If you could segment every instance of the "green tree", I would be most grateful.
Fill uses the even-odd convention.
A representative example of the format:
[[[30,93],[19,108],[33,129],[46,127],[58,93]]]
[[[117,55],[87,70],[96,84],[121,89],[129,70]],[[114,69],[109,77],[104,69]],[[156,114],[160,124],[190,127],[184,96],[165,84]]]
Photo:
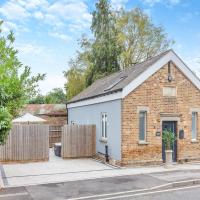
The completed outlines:
[[[46,94],[48,95],[43,95],[39,94],[34,98],[33,98],[27,103],[32,104],[65,104],[66,102],[66,95],[63,90],[62,88],[56,88],[52,89],[49,93]]]
[[[2,22],[0,22],[0,144],[5,140],[11,126],[11,118],[16,116],[19,110],[27,101],[27,100],[38,92],[37,90],[38,82],[46,77],[44,74],[39,74],[35,76],[31,76],[31,72],[29,66],[23,66],[21,62],[18,59],[17,55],[18,51],[14,49],[13,45],[15,40],[13,32],[11,32],[6,36],[2,33],[1,28]]]
[[[39,74],[35,76],[31,76],[31,72],[30,67],[26,66],[23,66],[21,62],[18,59],[17,55],[18,51],[14,49],[13,44],[15,39],[13,33],[11,32],[6,36],[8,37],[4,36],[1,32],[0,41],[0,87],[3,92],[4,92],[4,96],[5,100],[1,103],[1,105],[7,108],[9,112],[12,116],[16,116],[17,115],[19,110],[27,101],[29,99],[37,93],[38,83],[39,81],[44,79],[46,75],[42,74],[43,75]]]
[[[92,21],[91,30],[94,36],[94,41],[91,47],[92,47],[91,52],[91,62],[92,64],[87,74],[86,84],[89,85],[97,79],[103,77],[119,70],[120,68],[118,61],[119,54],[121,53],[121,49],[117,42],[116,15],[115,17],[116,13],[111,11],[111,7],[108,1],[109,0],[99,0],[99,1],[96,5],[96,9],[93,11],[92,16]]]
[[[132,66],[133,64],[141,62],[151,57],[168,49],[173,43],[173,41],[168,39],[166,34],[164,30],[161,26],[155,26],[152,22],[151,18],[140,9],[136,8],[130,11],[121,10],[118,16],[117,22],[118,36],[118,43],[122,48],[122,52],[120,56],[120,63],[122,68],[126,68]]]
[[[46,100],[44,95],[39,94],[35,97],[34,97],[28,101],[28,104],[46,104]]]
[[[85,87],[85,69],[82,69],[81,65],[79,64],[81,63],[80,60],[76,59],[77,60],[71,60],[69,64],[70,65],[70,69],[66,72],[64,72],[64,76],[66,77],[67,83],[65,85],[66,92],[67,96],[67,100],[69,100],[76,95],[82,91]]]
[[[66,96],[62,88],[53,88],[55,89],[51,89],[53,90],[51,91],[46,95],[45,100],[47,104],[65,104],[66,102]]]
[[[108,0],[99,0],[93,13],[91,29],[93,36],[91,39],[84,36],[79,42],[80,49],[77,53],[77,56],[69,64],[69,70],[64,73],[67,80],[67,82],[65,86],[68,100],[93,83],[97,79],[101,78],[121,69],[129,67],[136,63],[141,62],[162,52],[169,48],[173,43],[173,41],[168,39],[167,35],[162,27],[158,26],[155,26],[149,16],[144,13],[141,9],[137,8],[130,11],[121,10],[121,12],[111,11]]]
[[[0,107],[0,145],[4,144],[7,138],[9,131],[11,128],[11,121],[12,117],[6,108],[2,107]]]

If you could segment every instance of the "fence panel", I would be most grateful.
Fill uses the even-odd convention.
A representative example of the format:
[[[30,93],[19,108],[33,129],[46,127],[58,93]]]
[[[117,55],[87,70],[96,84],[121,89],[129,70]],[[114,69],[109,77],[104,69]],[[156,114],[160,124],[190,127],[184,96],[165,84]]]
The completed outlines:
[[[61,141],[61,130],[62,126],[58,125],[53,125],[49,127],[49,146],[50,148],[54,146],[55,143],[60,143]]]
[[[95,125],[66,125],[62,127],[62,138],[61,136],[62,151],[61,153],[63,158],[75,158],[88,157],[92,157],[96,152],[96,129]]]
[[[13,125],[13,126],[10,132],[5,145],[1,145],[0,148],[0,160],[1,162],[14,161],[31,161],[48,160],[49,158],[49,127],[48,125],[38,124],[30,124],[28,125],[22,124],[18,125]]]

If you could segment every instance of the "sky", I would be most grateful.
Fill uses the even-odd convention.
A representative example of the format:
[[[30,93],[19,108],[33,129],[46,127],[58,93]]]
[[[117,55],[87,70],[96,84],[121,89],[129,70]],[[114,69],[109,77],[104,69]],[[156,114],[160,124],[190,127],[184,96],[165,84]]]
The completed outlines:
[[[63,87],[66,80],[63,75],[63,71],[67,71],[69,60],[75,56],[76,52],[79,48],[78,41],[83,34],[91,34],[89,30],[92,18],[91,13],[95,6],[96,1],[88,0],[0,0],[0,17],[4,22],[2,29],[7,34],[10,29],[14,31],[16,40],[15,45],[19,52],[18,57],[23,64],[30,66],[33,74],[42,73],[47,73],[46,80],[40,83],[40,89],[42,94],[46,94],[52,89],[58,87]],[[110,0],[113,9],[118,9],[122,8],[130,10],[136,7],[140,7],[151,17],[154,24],[163,27],[169,38],[175,40],[173,47],[175,51],[194,72],[200,77],[200,0]]]

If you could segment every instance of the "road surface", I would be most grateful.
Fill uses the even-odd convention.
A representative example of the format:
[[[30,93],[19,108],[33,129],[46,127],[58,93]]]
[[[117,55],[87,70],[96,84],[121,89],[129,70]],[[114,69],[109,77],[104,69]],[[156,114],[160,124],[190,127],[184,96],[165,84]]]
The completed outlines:
[[[200,171],[189,171],[185,172],[181,171],[183,172],[157,173],[145,175],[139,175],[125,176],[106,178],[86,180],[80,181],[76,181],[61,183],[55,183],[43,185],[27,186],[28,187],[9,188],[5,189],[0,192],[0,200],[65,200],[69,199],[74,200],[108,200],[115,199],[130,200],[134,199],[139,200],[169,200],[186,200],[190,199],[195,200],[200,199],[200,179],[197,185],[192,182],[188,183],[189,180],[194,179],[194,175]],[[177,182],[182,184],[172,185],[172,182]]]

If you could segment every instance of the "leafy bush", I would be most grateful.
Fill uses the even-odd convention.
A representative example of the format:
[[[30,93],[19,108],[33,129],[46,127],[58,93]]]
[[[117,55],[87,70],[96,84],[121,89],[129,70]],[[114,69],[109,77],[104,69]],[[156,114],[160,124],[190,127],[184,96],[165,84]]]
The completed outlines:
[[[169,130],[165,129],[162,134],[162,139],[166,147],[166,150],[171,150],[171,147],[174,142],[176,139],[176,138],[173,132]]]
[[[0,145],[4,144],[6,141],[8,135],[11,128],[11,122],[12,118],[7,109],[3,107],[0,107]]]

